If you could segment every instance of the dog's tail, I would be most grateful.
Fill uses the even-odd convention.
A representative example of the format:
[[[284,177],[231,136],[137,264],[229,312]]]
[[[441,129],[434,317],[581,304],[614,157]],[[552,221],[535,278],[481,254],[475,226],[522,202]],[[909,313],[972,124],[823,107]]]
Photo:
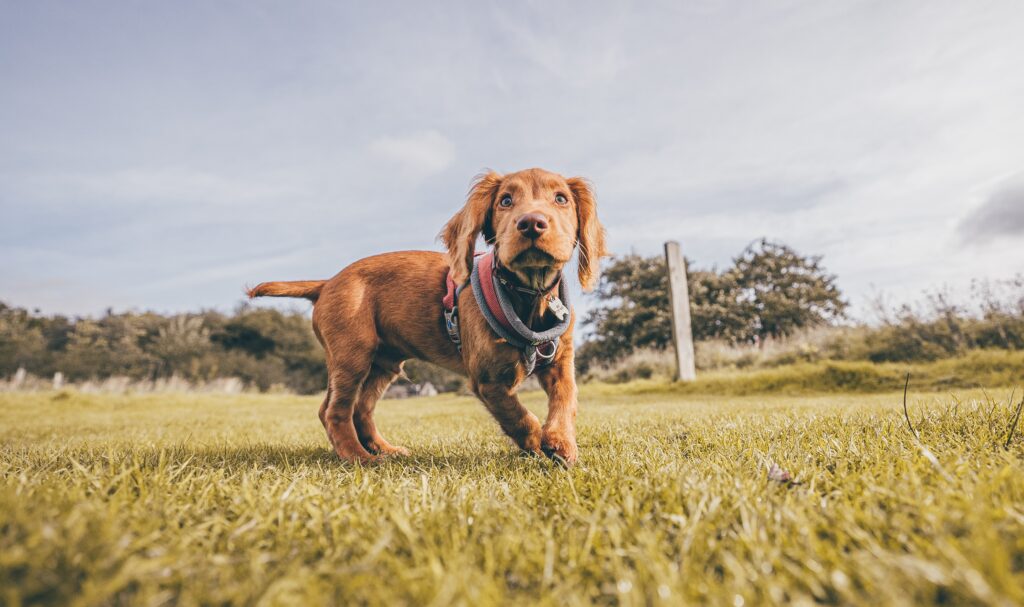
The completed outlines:
[[[246,290],[249,299],[264,296],[305,298],[315,302],[327,281],[323,280],[313,281],[264,282]]]

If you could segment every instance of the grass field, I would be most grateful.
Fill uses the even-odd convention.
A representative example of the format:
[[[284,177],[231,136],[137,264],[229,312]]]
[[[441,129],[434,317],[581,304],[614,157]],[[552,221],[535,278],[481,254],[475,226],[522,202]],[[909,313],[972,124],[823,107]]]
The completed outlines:
[[[584,389],[579,425],[581,463],[571,471],[516,454],[478,403],[469,398],[443,397],[382,403],[378,417],[385,436],[414,450],[412,457],[363,468],[340,462],[329,452],[316,414],[319,398],[282,396],[0,394],[0,604],[293,604],[480,605],[501,602],[542,605],[711,603],[738,606],[770,603],[891,604],[934,603],[1011,605],[1024,603],[1024,441],[1019,436],[1004,449],[1011,413],[1009,389],[911,394],[909,410],[923,442],[916,442],[903,419],[899,393],[831,396],[708,396],[633,392],[619,387]],[[791,472],[797,485],[767,479],[771,462]],[[534,410],[544,411],[538,394],[527,397]]]

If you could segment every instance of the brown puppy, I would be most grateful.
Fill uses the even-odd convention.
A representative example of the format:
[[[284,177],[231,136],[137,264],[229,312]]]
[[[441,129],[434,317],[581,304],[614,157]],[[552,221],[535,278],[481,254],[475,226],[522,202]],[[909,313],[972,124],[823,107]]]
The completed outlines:
[[[328,281],[269,282],[248,290],[249,296],[303,297],[314,301],[313,330],[325,350],[329,385],[319,415],[337,455],[350,461],[370,461],[381,455],[409,453],[404,448],[387,443],[374,424],[373,414],[378,399],[401,372],[403,361],[416,357],[468,376],[471,387],[505,431],[523,451],[547,454],[571,463],[578,459],[574,423],[577,407],[572,328],[562,335],[553,363],[535,371],[549,398],[547,421],[543,424],[519,402],[515,392],[528,373],[521,352],[493,333],[469,288],[463,289],[458,300],[461,328],[462,352],[451,342],[446,331],[442,302],[450,267],[457,285],[469,280],[478,236],[495,247],[498,262],[524,287],[544,289],[553,283],[578,246],[579,278],[585,290],[595,286],[601,256],[606,255],[604,230],[598,220],[594,195],[583,178],[566,178],[537,168],[506,175],[491,172],[476,179],[463,208],[451,218],[440,234],[448,254],[420,251],[388,253],[356,261]],[[545,298],[515,300],[516,314],[535,331],[552,326],[555,320]]]

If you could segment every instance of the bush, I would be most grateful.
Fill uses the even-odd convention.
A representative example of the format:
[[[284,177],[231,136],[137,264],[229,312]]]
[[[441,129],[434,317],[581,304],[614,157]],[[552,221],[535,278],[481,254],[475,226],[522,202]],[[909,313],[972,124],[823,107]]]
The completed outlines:
[[[756,343],[785,338],[798,332],[829,324],[843,317],[846,306],[833,277],[821,265],[821,257],[801,255],[785,245],[761,240],[747,247],[726,270],[695,270],[689,261],[688,286],[694,340],[721,340],[731,344]],[[659,256],[627,255],[616,259],[604,270],[595,296],[599,303],[583,321],[594,329],[594,337],[580,349],[577,360],[584,372],[592,365],[606,364],[639,349],[663,350],[671,345],[671,323],[665,261]]]
[[[235,377],[264,391],[280,385],[300,393],[314,393],[324,389],[326,377],[322,351],[313,334],[307,315],[241,306],[230,317],[214,312],[165,316],[152,313],[107,313],[99,318],[81,318],[47,317],[0,303],[0,376],[11,376],[21,367],[38,376],[50,376],[59,371],[70,381],[97,381],[112,377],[122,377],[130,381],[152,381],[175,378],[195,383],[204,383],[220,378]]]

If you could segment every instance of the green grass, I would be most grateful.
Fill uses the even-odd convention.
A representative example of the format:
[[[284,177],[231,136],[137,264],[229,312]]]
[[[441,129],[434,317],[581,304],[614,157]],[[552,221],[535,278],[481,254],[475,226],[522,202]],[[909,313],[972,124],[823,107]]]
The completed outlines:
[[[544,605],[713,603],[739,606],[791,602],[842,604],[1022,604],[1024,597],[1024,439],[1003,449],[1010,413],[1008,391],[911,394],[911,416],[935,462],[929,460],[906,428],[898,394],[805,397],[705,397],[585,388],[579,422],[581,462],[571,471],[514,452],[479,404],[469,398],[445,397],[382,403],[378,417],[386,436],[413,449],[412,457],[363,468],[339,462],[329,453],[316,414],[318,398],[279,396],[0,394],[0,603],[8,605],[329,604],[433,605],[510,603]],[[765,478],[770,461],[792,472],[799,484],[787,486]],[[530,405],[542,411],[539,395],[532,394]]]

